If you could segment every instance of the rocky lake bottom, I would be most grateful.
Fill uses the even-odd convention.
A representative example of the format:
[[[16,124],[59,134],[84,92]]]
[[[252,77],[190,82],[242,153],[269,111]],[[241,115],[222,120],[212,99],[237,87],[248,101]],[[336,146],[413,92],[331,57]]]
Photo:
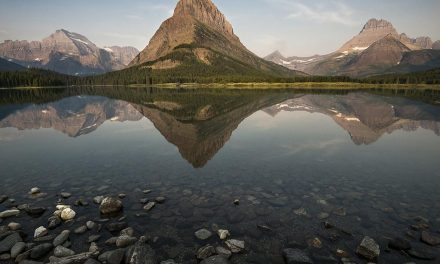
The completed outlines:
[[[247,95],[248,101],[240,94],[191,94],[189,101],[181,101],[182,96],[158,94],[133,102],[124,97],[82,94],[64,95],[59,98],[35,102],[22,102],[0,106],[0,263],[111,263],[203,263],[437,263],[440,259],[440,169],[440,109],[438,105],[400,97],[357,93],[339,95],[317,94],[267,94]]]

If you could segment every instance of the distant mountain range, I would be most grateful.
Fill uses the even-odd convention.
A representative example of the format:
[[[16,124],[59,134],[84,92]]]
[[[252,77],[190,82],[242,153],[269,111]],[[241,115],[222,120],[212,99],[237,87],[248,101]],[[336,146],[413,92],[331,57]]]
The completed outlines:
[[[347,42],[335,52],[325,55],[316,55],[308,57],[285,57],[278,51],[266,56],[265,59],[295,70],[301,71],[313,75],[346,75],[354,77],[362,77],[372,75],[388,73],[403,73],[427,70],[440,67],[440,41],[432,42],[431,38],[427,37],[410,38],[405,33],[399,34],[390,22],[383,20],[371,19],[365,25],[359,34]]]
[[[47,69],[61,73],[73,75],[88,75],[99,74],[111,71],[123,69],[136,56],[139,51],[135,48],[131,47],[116,47],[99,48],[85,36],[62,29],[39,41],[25,41],[27,40],[17,41],[7,40],[0,44],[0,57],[9,61],[27,68],[30,67]]]

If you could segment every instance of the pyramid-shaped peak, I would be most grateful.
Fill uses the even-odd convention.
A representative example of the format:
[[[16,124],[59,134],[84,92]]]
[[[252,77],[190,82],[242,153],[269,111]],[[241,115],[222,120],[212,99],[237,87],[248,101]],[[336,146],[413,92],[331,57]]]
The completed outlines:
[[[191,16],[203,23],[223,32],[232,35],[234,34],[232,26],[226,19],[225,17],[211,0],[180,0],[177,5],[174,11],[174,16]]]

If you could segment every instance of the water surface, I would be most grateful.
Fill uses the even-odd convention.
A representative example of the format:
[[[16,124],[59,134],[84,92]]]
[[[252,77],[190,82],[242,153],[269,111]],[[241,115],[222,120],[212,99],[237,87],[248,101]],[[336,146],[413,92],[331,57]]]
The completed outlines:
[[[371,236],[385,249],[389,238],[406,237],[415,247],[439,255],[439,249],[419,242],[420,232],[409,228],[421,220],[429,222],[430,233],[440,231],[440,108],[437,94],[388,92],[358,92],[318,93],[279,91],[158,90],[149,89],[100,88],[91,89],[1,90],[0,112],[0,193],[15,199],[17,204],[29,203],[53,208],[61,191],[74,193],[65,203],[72,204],[81,197],[90,202],[88,206],[74,207],[80,217],[70,227],[75,228],[87,221],[100,219],[98,207],[90,201],[95,196],[125,194],[123,215],[138,235],[146,234],[155,239],[151,244],[160,260],[173,259],[181,263],[197,263],[194,254],[203,244],[223,245],[215,235],[207,241],[200,241],[193,235],[197,229],[218,227],[230,230],[232,237],[246,242],[246,252],[232,256],[232,263],[283,263],[281,250],[290,247],[300,247],[317,262],[341,260],[336,254],[337,249],[344,249],[354,261],[364,262],[354,252],[363,236]],[[48,210],[42,217],[29,219],[24,215],[13,221],[22,221],[29,235],[37,227],[46,223],[53,210]],[[401,263],[415,260],[396,251],[382,252],[379,261],[383,263]],[[145,213],[138,199],[164,196],[168,201]],[[26,193],[34,186],[40,187],[48,196],[34,200]],[[81,253],[88,235],[78,235],[73,239],[73,248]],[[322,241],[322,248],[316,248],[309,242],[316,237]],[[105,248],[104,241],[112,235],[103,231],[100,245]],[[323,228],[323,220],[336,225],[336,229]],[[0,205],[0,211],[12,206],[8,201]],[[260,229],[257,225],[268,226],[272,231]],[[142,194],[144,189],[152,189],[152,194]],[[233,205],[234,199],[240,199],[240,206]]]

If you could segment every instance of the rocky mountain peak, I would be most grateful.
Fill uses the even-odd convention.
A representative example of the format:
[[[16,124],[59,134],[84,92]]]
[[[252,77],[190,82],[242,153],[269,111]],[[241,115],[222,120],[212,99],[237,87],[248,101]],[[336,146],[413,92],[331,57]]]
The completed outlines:
[[[191,16],[201,22],[214,28],[219,31],[226,33],[230,35],[234,35],[233,29],[231,24],[227,21],[224,15],[222,14],[211,0],[180,0],[177,5],[174,12],[174,16]]]
[[[397,35],[397,33],[391,22],[387,21],[388,20],[372,18],[365,24],[361,32],[372,30],[385,30],[394,33],[395,31]]]

